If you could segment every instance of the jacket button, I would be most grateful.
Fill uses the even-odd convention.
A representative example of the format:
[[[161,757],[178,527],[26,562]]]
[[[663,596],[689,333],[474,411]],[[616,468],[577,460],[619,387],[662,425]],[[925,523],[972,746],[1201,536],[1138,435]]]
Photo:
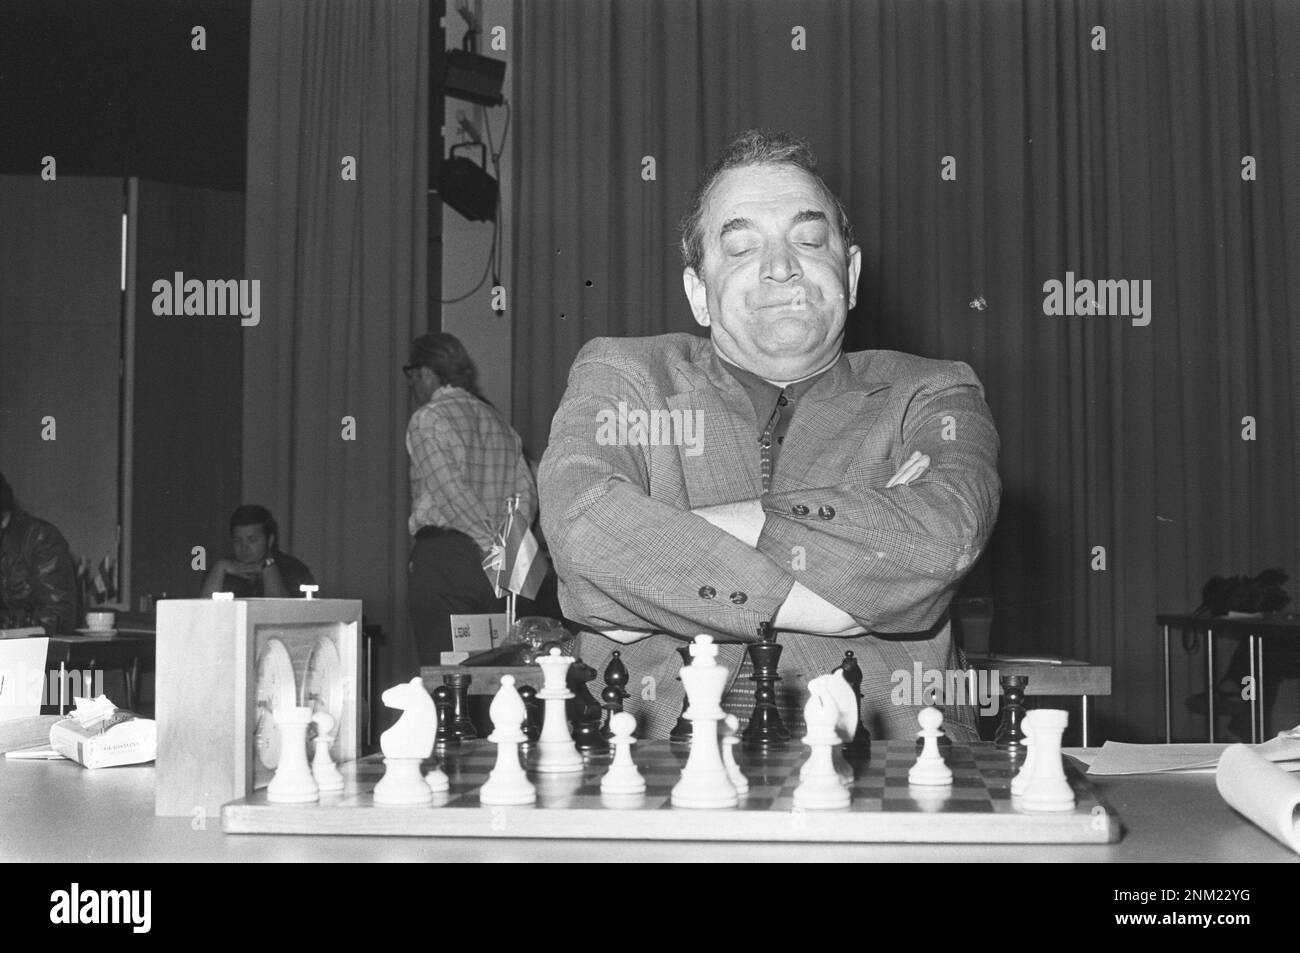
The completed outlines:
[[[829,520],[833,519],[835,515],[835,511],[833,507],[828,505],[822,505],[818,511],[820,517],[825,520]]]
[[[716,595],[716,591],[713,587],[705,585],[701,587],[698,592],[700,597],[706,599],[713,599]]]
[[[797,516],[805,516],[809,514],[809,507],[802,504],[797,504],[792,507],[792,513]]]
[[[729,596],[731,603],[738,605],[743,605],[747,600],[747,594],[744,592],[734,592]]]

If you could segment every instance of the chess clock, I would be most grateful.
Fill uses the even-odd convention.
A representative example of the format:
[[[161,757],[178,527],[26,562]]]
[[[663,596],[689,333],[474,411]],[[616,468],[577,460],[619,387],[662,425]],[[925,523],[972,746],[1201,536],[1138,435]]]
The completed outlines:
[[[246,796],[270,783],[281,754],[276,715],[289,708],[303,706],[330,713],[339,727],[330,753],[338,763],[358,758],[362,715],[366,707],[360,676],[361,602],[356,600],[312,599],[231,599],[161,600],[157,606],[156,686],[157,749],[155,803],[156,815],[218,818],[222,804]]]

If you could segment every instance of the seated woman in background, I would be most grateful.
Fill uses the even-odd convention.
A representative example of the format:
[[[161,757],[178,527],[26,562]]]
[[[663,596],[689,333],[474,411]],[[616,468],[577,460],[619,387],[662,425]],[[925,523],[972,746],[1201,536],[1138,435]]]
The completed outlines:
[[[231,592],[238,598],[259,597],[301,597],[300,584],[314,585],[315,581],[308,567],[299,560],[277,548],[277,525],[270,512],[260,505],[242,505],[231,515],[230,524],[233,556],[219,560],[210,570],[200,593],[200,598],[209,598],[215,592]]]

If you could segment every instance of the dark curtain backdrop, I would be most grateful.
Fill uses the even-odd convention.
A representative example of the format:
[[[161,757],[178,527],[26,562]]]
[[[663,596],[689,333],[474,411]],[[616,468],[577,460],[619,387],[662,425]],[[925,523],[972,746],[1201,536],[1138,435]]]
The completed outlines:
[[[245,501],[268,505],[281,523],[284,547],[307,562],[321,586],[321,597],[361,598],[368,621],[382,624],[388,641],[376,664],[380,688],[408,679],[418,671],[406,608],[409,494],[404,434],[411,406],[400,368],[408,356],[410,339],[427,329],[426,296],[429,0],[252,0],[246,234],[246,274],[262,281],[261,324],[244,329],[243,486]],[[343,178],[345,155],[355,158],[355,179]]]
[[[963,592],[994,597],[993,645],[996,650],[1063,654],[1114,665],[1114,697],[1098,705],[1103,737],[1153,741],[1162,722],[1157,611],[1191,611],[1208,576],[1278,565],[1297,573],[1297,428],[1300,283],[1300,3],[1185,0],[1123,2],[799,0],[562,0],[515,3],[518,67],[514,303],[516,423],[530,445],[542,448],[573,357],[589,338],[694,330],[681,287],[675,232],[691,187],[708,160],[733,132],[756,125],[793,130],[811,139],[831,185],[847,203],[865,256],[858,305],[850,317],[849,349],[888,348],[971,363],[983,380],[1002,436],[1003,505],[996,536]],[[1048,317],[1042,284],[1069,271],[1090,279],[1150,279],[1152,323],[1137,328],[1125,317]],[[1203,657],[1176,658],[1175,734],[1205,730],[1182,710],[1181,696],[1203,686]],[[1242,181],[1242,157],[1255,156],[1258,180]],[[940,179],[943,156],[955,158],[956,181]],[[806,29],[807,51],[792,50],[793,28]],[[1257,419],[1257,440],[1241,439],[1247,415]],[[1105,51],[1092,50],[1094,26],[1105,27]],[[1105,547],[1106,571],[1091,568],[1096,546]],[[642,180],[644,156],[655,158],[655,180]]]

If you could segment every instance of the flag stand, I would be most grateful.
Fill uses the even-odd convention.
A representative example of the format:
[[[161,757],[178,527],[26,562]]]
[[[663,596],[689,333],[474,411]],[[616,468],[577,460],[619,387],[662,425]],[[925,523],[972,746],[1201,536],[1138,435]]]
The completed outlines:
[[[516,606],[516,593],[512,590],[507,588],[506,636],[512,631],[515,620]],[[506,526],[502,535],[503,541],[509,538],[510,527],[515,516],[519,501],[518,494],[513,494],[507,500],[508,505]],[[498,570],[498,585],[500,576],[500,570]]]
[[[500,599],[503,588],[507,594],[507,632],[514,627],[517,614],[516,594],[527,593],[534,598],[543,580],[538,578],[538,572],[543,578],[548,569],[548,564],[527,524],[521,521],[520,530],[514,531],[514,521],[520,505],[520,496],[516,494],[506,499],[507,512],[504,523],[483,563],[484,570],[488,572],[496,597]],[[502,576],[507,575],[506,584],[502,585]]]

